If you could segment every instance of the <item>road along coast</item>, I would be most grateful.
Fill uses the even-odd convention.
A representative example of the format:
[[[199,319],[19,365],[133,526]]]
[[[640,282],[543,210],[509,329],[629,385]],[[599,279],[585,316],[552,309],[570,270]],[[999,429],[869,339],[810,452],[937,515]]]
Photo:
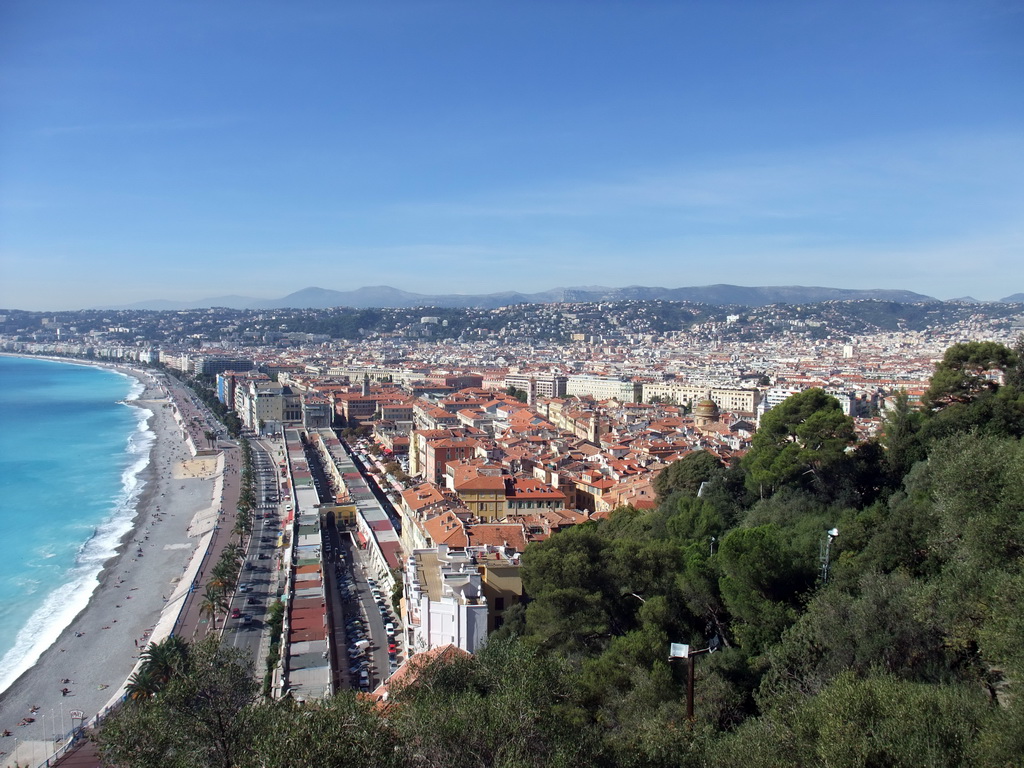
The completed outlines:
[[[169,636],[190,595],[190,588],[212,538],[223,493],[224,456],[193,456],[174,413],[179,409],[164,384],[145,372],[118,369],[142,381],[144,392],[130,404],[149,410],[148,426],[155,434],[148,466],[139,474],[144,485],[136,506],[133,528],[124,537],[116,555],[105,563],[90,601],[39,660],[0,695],[0,731],[11,734],[0,737],[0,766],[33,766],[44,762],[66,739],[72,729],[90,721],[123,696],[123,687],[147,644]]]

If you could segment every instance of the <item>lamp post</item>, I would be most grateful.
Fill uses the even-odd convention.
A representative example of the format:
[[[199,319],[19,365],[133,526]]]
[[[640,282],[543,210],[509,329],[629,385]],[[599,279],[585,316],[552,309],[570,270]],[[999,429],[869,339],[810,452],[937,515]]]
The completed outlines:
[[[832,528],[827,533],[822,545],[820,558],[821,564],[821,572],[820,576],[822,585],[826,584],[828,580],[830,560],[830,554],[832,542],[839,534],[838,528]]]
[[[670,648],[669,658],[685,658],[688,662],[687,697],[687,720],[691,722],[694,720],[694,699],[695,657],[702,654],[715,652],[721,646],[721,640],[716,634],[709,642],[709,647],[702,649],[692,649],[688,644],[671,643]]]

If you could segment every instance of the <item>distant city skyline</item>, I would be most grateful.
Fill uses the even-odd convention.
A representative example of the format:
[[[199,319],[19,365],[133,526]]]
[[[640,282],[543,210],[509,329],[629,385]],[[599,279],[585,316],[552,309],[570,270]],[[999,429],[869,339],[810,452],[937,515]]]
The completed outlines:
[[[0,17],[0,308],[35,310],[79,309],[156,300],[193,301],[230,294],[273,299],[312,286],[344,291],[377,284],[425,294],[533,293],[558,287],[734,285],[901,289],[941,298],[995,300],[1024,290],[1024,8],[1015,2],[779,3],[396,2],[385,5],[312,2],[135,3],[119,0],[80,4],[41,0],[9,0]]]

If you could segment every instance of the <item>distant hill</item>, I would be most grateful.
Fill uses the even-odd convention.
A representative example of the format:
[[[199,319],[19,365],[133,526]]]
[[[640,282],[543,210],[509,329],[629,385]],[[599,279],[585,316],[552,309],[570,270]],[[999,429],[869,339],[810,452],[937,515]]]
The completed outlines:
[[[1024,303],[1024,293],[1017,293],[1010,296],[1000,299],[1000,302],[1005,303]]]
[[[462,294],[430,295],[407,292],[387,286],[364,287],[350,291],[338,291],[316,287],[306,288],[278,299],[262,299],[240,296],[223,296],[192,302],[154,300],[110,308],[168,310],[222,307],[237,309],[315,308],[346,307],[359,308],[390,307],[494,308],[521,303],[573,303],[632,300],[654,300],[683,301],[716,305],[761,306],[780,303],[797,304],[827,301],[843,301],[868,299],[904,303],[937,301],[932,297],[908,291],[878,289],[862,290],[796,286],[748,287],[721,284],[697,287],[668,288],[637,286],[614,288],[595,286],[554,289],[538,293],[504,292],[480,295]]]

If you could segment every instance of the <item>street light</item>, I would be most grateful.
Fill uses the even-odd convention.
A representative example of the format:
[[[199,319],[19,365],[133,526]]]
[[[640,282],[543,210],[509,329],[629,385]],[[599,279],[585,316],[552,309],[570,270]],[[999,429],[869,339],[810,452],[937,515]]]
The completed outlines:
[[[692,722],[694,718],[694,701],[695,657],[702,654],[715,652],[721,645],[721,640],[717,634],[710,639],[708,648],[696,650],[690,648],[688,644],[670,643],[669,659],[678,658],[684,658],[688,660],[687,701],[687,719]]]
[[[826,584],[828,580],[830,561],[830,554],[832,543],[839,534],[838,528],[833,528],[826,532],[826,536],[822,543],[820,555],[821,568],[821,572],[820,576],[822,585]]]

